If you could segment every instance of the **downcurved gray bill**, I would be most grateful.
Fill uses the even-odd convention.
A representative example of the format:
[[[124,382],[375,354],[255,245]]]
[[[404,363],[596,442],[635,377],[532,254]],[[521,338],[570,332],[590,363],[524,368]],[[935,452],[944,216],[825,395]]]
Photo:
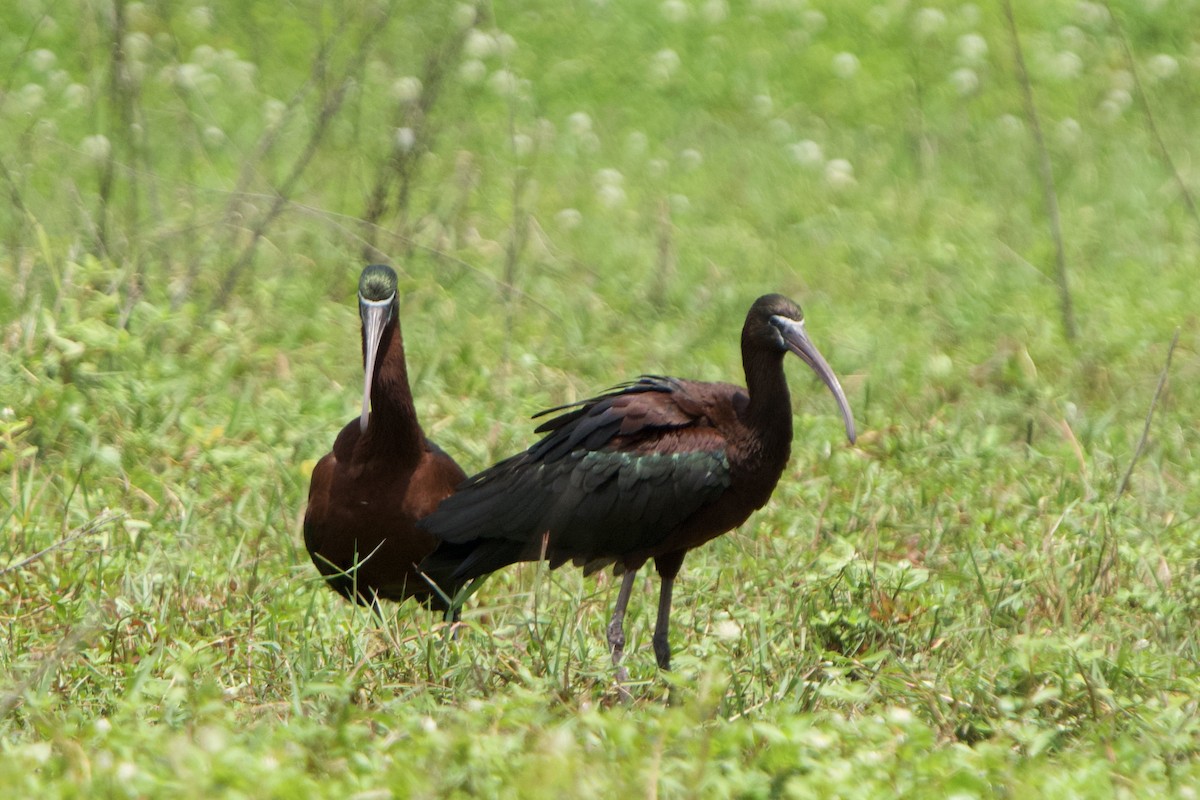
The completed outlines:
[[[780,316],[773,316],[772,321],[779,329],[789,350],[801,358],[821,379],[834,395],[844,419],[846,431],[849,441],[853,444],[856,439],[856,430],[851,410],[846,397],[834,372],[809,338],[802,323]]]
[[[360,431],[365,432],[367,428],[370,408],[370,397],[379,345],[390,316],[390,309],[395,295],[382,301],[371,301],[359,297],[360,316],[362,321],[364,352],[364,383],[362,409],[360,420]]]

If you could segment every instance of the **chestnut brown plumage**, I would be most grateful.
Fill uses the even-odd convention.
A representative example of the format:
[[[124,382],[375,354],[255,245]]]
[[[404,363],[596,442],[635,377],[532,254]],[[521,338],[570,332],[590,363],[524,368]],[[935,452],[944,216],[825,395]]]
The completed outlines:
[[[759,298],[748,312],[740,340],[747,387],[647,375],[592,399],[540,413],[560,413],[536,428],[546,436],[528,449],[472,477],[419,524],[442,542],[420,569],[449,596],[472,579],[518,561],[538,560],[544,554],[553,569],[569,560],[591,572],[612,564],[623,579],[607,634],[614,664],[619,666],[625,643],[623,620],[637,570],[652,558],[662,580],[653,644],[659,667],[669,669],[668,626],[673,583],[687,551],[736,527],[767,502],[790,456],[792,412],[782,359],[789,350],[808,364],[836,396],[850,442],[856,438],[852,414],[837,378],[806,334],[800,307],[777,293]]]
[[[437,543],[431,534],[416,527],[416,521],[432,511],[467,476],[451,458],[425,437],[416,415],[408,379],[398,311],[396,272],[385,265],[370,265],[362,272],[358,290],[364,370],[363,413],[343,427],[332,448],[314,467],[304,525],[304,542],[314,563],[334,591],[363,604],[374,605],[377,599],[401,600],[412,595],[436,607],[444,606],[416,570],[415,564],[428,555]]]

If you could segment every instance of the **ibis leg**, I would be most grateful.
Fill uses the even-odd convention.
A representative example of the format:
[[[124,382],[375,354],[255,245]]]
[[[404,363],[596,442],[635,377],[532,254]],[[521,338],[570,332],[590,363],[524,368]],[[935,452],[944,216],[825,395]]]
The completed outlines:
[[[652,640],[657,663],[660,669],[665,671],[670,669],[669,620],[674,578],[663,577],[661,585],[658,612],[655,629]]]
[[[664,671],[670,669],[670,647],[669,642],[670,612],[674,580],[682,564],[684,551],[680,551],[655,558],[656,568],[661,577],[661,583],[659,603],[655,629],[652,640],[658,666]]]
[[[607,638],[611,653],[613,664],[617,669],[617,681],[622,682],[628,680],[627,670],[621,666],[621,662],[626,641],[623,626],[626,609],[632,590],[636,575],[636,570],[627,570],[624,574],[613,614],[607,629]]]

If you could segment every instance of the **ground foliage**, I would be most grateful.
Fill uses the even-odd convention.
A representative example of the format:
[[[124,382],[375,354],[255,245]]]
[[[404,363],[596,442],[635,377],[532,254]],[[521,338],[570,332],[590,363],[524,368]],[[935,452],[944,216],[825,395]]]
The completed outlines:
[[[1184,0],[1016,3],[1013,10],[1055,185],[1078,336],[1065,337],[1045,196],[1002,4],[686,0],[495,4],[19,1],[0,7],[0,335],[0,785],[36,797],[782,796],[791,797],[1193,795],[1197,769],[1200,453],[1197,448],[1197,148],[1200,5]],[[458,638],[411,603],[377,620],[326,591],[304,553],[299,531],[309,471],[360,402],[355,279],[366,258],[397,266],[412,379],[425,429],[471,472],[532,442],[530,414],[646,372],[739,380],[737,329],[756,295],[779,290],[805,305],[810,333],[844,380],[862,436],[847,447],[829,394],[800,366],[789,364],[797,419],[792,460],[771,503],[737,531],[689,555],[676,591],[673,674],[657,674],[649,644],[657,581],[639,583],[627,625],[633,702],[618,700],[603,640],[615,582],[521,564],[494,577],[473,600]],[[1155,395],[1177,330],[1168,378]]]

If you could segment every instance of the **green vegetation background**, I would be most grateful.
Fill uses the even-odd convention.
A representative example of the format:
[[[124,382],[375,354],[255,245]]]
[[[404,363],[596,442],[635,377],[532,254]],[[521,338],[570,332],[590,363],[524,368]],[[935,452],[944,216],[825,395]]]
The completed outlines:
[[[1014,11],[1058,198],[1077,336],[1066,337],[1042,181],[1002,4],[773,0],[585,0],[502,4],[18,0],[0,7],[0,125],[0,783],[12,797],[590,797],[1195,796],[1200,599],[1197,308],[1200,2],[1017,2]],[[310,469],[361,402],[355,279],[365,260],[387,260],[401,272],[403,324],[417,405],[427,432],[472,472],[532,442],[530,414],[646,372],[740,381],[737,330],[755,296],[779,290],[804,304],[813,336],[845,383],[863,435],[847,447],[831,399],[805,369],[790,366],[797,426],[792,460],[771,503],[743,527],[689,555],[676,592],[673,674],[658,675],[648,646],[657,581],[640,582],[627,624],[634,702],[617,701],[602,632],[616,590],[611,579],[522,565],[497,574],[473,600],[460,638],[447,642],[440,621],[409,603],[376,621],[321,586],[298,532]],[[1135,457],[1175,330],[1181,335],[1140,456]]]

